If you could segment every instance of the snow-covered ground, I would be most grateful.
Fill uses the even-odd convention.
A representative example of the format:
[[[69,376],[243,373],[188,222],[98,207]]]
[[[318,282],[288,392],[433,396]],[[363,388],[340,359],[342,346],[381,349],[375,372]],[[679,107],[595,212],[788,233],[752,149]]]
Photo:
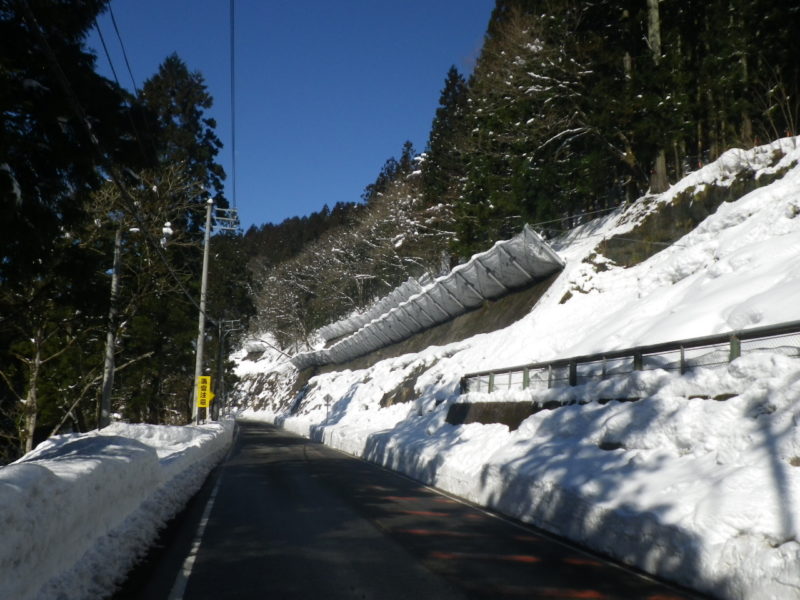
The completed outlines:
[[[0,598],[9,600],[92,599],[107,597],[153,541],[159,528],[180,510],[201,485],[210,470],[223,456],[230,444],[233,430],[232,422],[185,427],[114,424],[98,432],[54,436],[13,464],[0,468]]]
[[[746,151],[732,150],[659,196],[653,196],[579,228],[551,243],[568,265],[530,314],[506,329],[377,363],[367,370],[330,372],[313,378],[292,414],[270,400],[286,398],[295,372],[285,358],[273,356],[254,363],[239,355],[239,373],[246,377],[238,391],[243,416],[264,419],[575,540],[680,583],[725,598],[800,598],[800,359],[769,353],[746,355],[717,370],[697,369],[684,375],[659,370],[636,373],[622,382],[599,382],[548,391],[458,395],[459,379],[464,373],[800,320],[800,153],[794,138]],[[728,185],[744,167],[766,174],[789,168],[780,179],[720,208],[689,234],[637,266],[626,269],[604,261],[602,255],[584,263],[606,237],[635,234],[635,223],[691,186]],[[515,432],[500,424],[449,425],[444,420],[451,403],[490,400],[556,400],[570,397],[589,402],[533,414]],[[414,402],[381,408],[380,399],[405,379],[416,377]],[[595,402],[614,386],[619,397],[642,396],[640,402]],[[258,373],[271,373],[270,390],[257,397]],[[727,401],[703,400],[722,394],[734,394]],[[775,163],[777,149],[785,156]]]

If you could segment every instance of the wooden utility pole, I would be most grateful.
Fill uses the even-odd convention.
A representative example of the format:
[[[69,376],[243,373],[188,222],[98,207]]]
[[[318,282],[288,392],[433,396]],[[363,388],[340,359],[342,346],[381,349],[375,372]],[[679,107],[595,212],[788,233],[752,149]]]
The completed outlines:
[[[115,235],[109,312],[108,317],[108,324],[103,373],[102,392],[98,429],[105,427],[110,424],[111,400],[114,378],[114,357],[116,342],[117,312],[117,304],[119,292],[119,277],[122,231],[123,223],[121,219]]]
[[[196,351],[195,374],[193,385],[192,417],[195,424],[199,424],[200,418],[198,403],[198,383],[199,379],[202,374],[205,328],[205,319],[209,254],[210,242],[211,220],[211,213],[214,201],[210,198],[207,202],[206,221],[204,239],[204,246],[199,313],[198,334],[196,345]]]

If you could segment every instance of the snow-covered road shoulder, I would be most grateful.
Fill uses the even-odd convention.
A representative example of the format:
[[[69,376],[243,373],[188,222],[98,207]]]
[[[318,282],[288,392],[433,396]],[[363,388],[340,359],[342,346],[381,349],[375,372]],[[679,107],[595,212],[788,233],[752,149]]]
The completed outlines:
[[[16,462],[0,469],[0,521],[3,537],[0,546],[0,598],[30,599],[43,598],[98,598],[107,596],[154,539],[160,527],[180,510],[228,449],[232,439],[233,422],[189,427],[115,424],[96,432],[57,436],[39,445],[35,450]]]

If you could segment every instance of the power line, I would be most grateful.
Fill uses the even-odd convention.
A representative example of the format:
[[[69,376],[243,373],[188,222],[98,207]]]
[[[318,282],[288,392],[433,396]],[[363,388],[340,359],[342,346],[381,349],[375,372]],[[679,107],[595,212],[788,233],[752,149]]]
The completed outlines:
[[[601,209],[571,214],[564,217],[529,224],[532,227],[539,227],[537,226],[553,223],[559,223],[567,220],[603,213],[612,212],[620,208],[620,206],[614,206]]]
[[[232,194],[233,208],[236,209],[236,152],[235,91],[235,0],[230,0],[230,90],[231,96],[230,100],[231,108],[231,151],[232,173]]]
[[[114,29],[122,51],[123,56],[133,87],[135,94],[138,96],[139,91],[134,77],[132,71],[124,44],[110,3],[108,7]]]
[[[168,261],[159,243],[155,239],[136,208],[136,202],[122,182],[116,168],[112,163],[105,152],[101,143],[92,130],[91,124],[82,105],[70,83],[34,14],[27,0],[22,0],[20,4],[32,30],[41,43],[50,66],[55,76],[66,95],[71,109],[86,132],[92,145],[98,154],[98,160],[114,184],[127,208],[139,226],[147,241],[152,245],[162,262],[185,296],[196,309],[200,311],[199,305],[188,291],[181,280]],[[211,323],[217,322],[206,315]]]
[[[118,26],[111,6],[108,7],[113,26],[124,60],[133,87],[134,94],[138,99],[139,95],[139,90],[128,59],[127,51]],[[140,114],[153,157],[159,155],[153,137],[147,118]],[[103,44],[104,50],[118,86],[122,87],[117,77],[110,54],[106,46],[101,31],[95,18],[95,26]],[[147,158],[141,136],[136,127],[133,116],[129,118],[146,162]],[[131,105],[131,113],[133,113],[133,106]]]
[[[116,83],[118,87],[121,87],[115,68],[108,49],[102,32],[96,19],[94,19],[94,26],[99,38],[111,70],[113,76]]]
[[[133,106],[124,98],[123,100],[128,106],[127,116],[135,137],[140,152],[145,162],[147,161],[147,156],[141,136],[138,131],[133,116]],[[102,32],[96,19],[94,19],[94,26],[102,45],[108,63],[118,88],[122,89],[114,64],[107,46]]]

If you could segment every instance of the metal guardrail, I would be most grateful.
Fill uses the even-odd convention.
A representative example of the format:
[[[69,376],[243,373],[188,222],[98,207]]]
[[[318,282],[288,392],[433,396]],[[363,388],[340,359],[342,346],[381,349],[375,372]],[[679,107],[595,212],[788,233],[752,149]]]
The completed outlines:
[[[683,373],[698,367],[714,368],[722,366],[743,355],[761,351],[777,352],[800,359],[800,320],[787,323],[701,337],[575,357],[465,374],[461,380],[461,393],[474,392],[492,392],[502,390],[544,389],[562,386],[575,386],[594,380],[629,374],[638,371],[659,369],[679,371]]]

